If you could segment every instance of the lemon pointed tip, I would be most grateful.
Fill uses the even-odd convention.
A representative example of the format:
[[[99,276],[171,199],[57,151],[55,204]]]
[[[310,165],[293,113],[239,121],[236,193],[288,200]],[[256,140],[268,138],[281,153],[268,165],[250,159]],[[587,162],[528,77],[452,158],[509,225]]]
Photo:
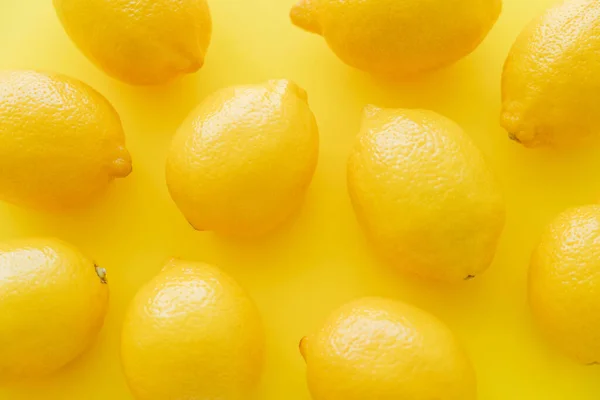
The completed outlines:
[[[288,79],[275,79],[267,82],[267,84],[275,90],[283,95],[285,93],[292,93],[300,99],[307,103],[308,99],[308,95],[306,91],[294,82]]]
[[[303,337],[300,342],[299,345],[299,349],[302,356],[305,360],[306,362],[307,357],[308,339],[307,337]]]
[[[132,160],[130,155],[125,149],[118,158],[113,161],[112,166],[112,174],[114,177],[121,178],[127,177],[132,171]]]
[[[202,58],[197,58],[199,59],[191,60],[189,64],[183,71],[185,73],[194,73],[201,69],[203,67],[204,63],[204,59]]]
[[[322,28],[320,25],[314,3],[314,0],[300,0],[297,4],[293,6],[290,12],[290,18],[293,24],[300,28],[312,33],[318,34],[322,34]]]
[[[363,112],[365,117],[372,117],[376,115],[382,110],[381,108],[374,105],[369,104],[364,107]]]
[[[180,261],[181,260],[175,257],[171,257],[171,258],[167,260],[165,264],[160,271],[161,272],[167,271],[168,270],[177,265]]]

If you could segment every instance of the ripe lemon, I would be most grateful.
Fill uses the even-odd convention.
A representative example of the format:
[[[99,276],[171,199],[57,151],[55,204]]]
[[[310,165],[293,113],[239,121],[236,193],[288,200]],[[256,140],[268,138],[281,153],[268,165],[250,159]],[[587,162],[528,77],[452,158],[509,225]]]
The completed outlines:
[[[233,87],[221,90],[210,96],[193,111],[176,133],[169,153],[166,170],[167,182],[172,198],[191,224],[198,230],[208,230],[227,235],[243,236],[260,235],[278,227],[300,207],[315,170],[318,156],[318,131],[315,119],[308,105],[306,92],[288,80],[272,80],[263,84]]]
[[[596,0],[570,0],[552,8],[535,20],[522,32],[513,46],[506,61],[502,78],[502,107],[501,124],[508,132],[510,137],[528,147],[550,146],[555,147],[569,147],[600,135],[600,115],[596,107],[600,100],[600,59],[597,55],[600,51],[600,3]]]
[[[304,30],[322,35],[336,55],[346,64],[374,74],[401,78],[437,69],[453,63],[472,52],[485,37],[499,16],[502,5],[501,0],[346,0],[301,0],[291,11],[291,18],[293,23]]]
[[[102,326],[107,307],[109,293],[104,269],[100,268],[70,245],[54,239],[27,239],[0,243],[0,355],[0,382],[8,382],[37,377],[52,373],[69,363],[86,350],[95,339]]]
[[[210,12],[206,0],[139,0],[135,1],[115,0],[53,0],[56,11],[66,31],[73,41],[86,56],[108,74],[124,82],[139,85],[150,85],[164,83],[183,74],[196,72],[202,66],[210,42],[212,29]]]
[[[130,307],[125,320],[122,337],[122,358],[124,370],[130,387],[137,400],[194,399],[243,400],[249,397],[260,378],[263,360],[263,331],[259,315],[253,302],[234,280],[215,267],[203,264],[172,259],[158,275],[137,293]]]
[[[503,197],[496,179],[489,169],[481,153],[457,124],[431,111],[419,110],[383,109],[367,105],[360,132],[348,163],[348,184],[350,196],[359,221],[364,228],[370,241],[379,253],[403,270],[427,278],[450,281],[472,277],[486,269],[493,259],[498,240],[504,225],[505,211]]]
[[[87,204],[102,193],[114,178],[127,176],[131,171],[131,158],[124,145],[124,136],[120,118],[114,109],[104,97],[87,85],[75,79],[58,74],[29,71],[0,72],[0,198],[16,204],[46,210],[62,210]]]
[[[476,399],[476,380],[474,371],[466,354],[451,331],[440,321],[433,316],[415,307],[396,301],[378,298],[364,298],[345,305],[333,313],[322,328],[317,333],[302,340],[300,348],[307,365],[307,378],[310,391],[314,400],[363,400],[367,399],[388,400],[472,400]]]
[[[529,274],[529,299],[534,319],[545,336],[566,354],[582,363],[600,363],[600,205],[587,205],[565,211],[552,221],[544,233],[532,256]]]

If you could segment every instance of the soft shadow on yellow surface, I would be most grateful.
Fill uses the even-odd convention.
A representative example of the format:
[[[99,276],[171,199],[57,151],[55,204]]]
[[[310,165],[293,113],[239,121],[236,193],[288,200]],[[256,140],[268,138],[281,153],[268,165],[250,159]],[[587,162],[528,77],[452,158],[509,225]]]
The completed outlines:
[[[58,71],[82,79],[104,94],[121,114],[134,164],[132,176],[115,183],[108,194],[88,209],[64,215],[52,215],[27,211],[10,205],[0,204],[0,239],[28,236],[57,236],[78,246],[108,270],[112,302],[106,325],[96,346],[65,370],[53,377],[0,389],[0,400],[131,399],[120,370],[119,355],[120,325],[128,303],[138,288],[160,270],[165,260],[173,256],[208,262],[221,266],[247,287],[262,312],[267,333],[268,358],[259,400],[308,400],[303,363],[297,348],[300,338],[319,326],[331,309],[353,298],[368,295],[383,295],[411,302],[435,314],[451,326],[466,345],[478,372],[480,400],[563,399],[591,400],[600,397],[600,368],[579,366],[563,358],[541,340],[531,322],[526,301],[526,276],[530,252],[545,224],[564,208],[600,200],[600,149],[564,154],[527,150],[509,140],[498,124],[500,105],[500,72],[513,39],[531,18],[553,2],[549,0],[505,0],[504,12],[490,35],[475,53],[452,67],[412,82],[385,82],[344,66],[328,49],[323,39],[293,27],[287,17],[293,0],[210,1],[215,30],[204,68],[198,73],[160,88],[134,88],[106,77],[79,53],[61,28],[49,0],[4,0],[0,5],[0,68],[32,68]],[[431,284],[398,274],[372,257],[355,220],[346,191],[346,159],[358,129],[362,107],[370,103],[383,107],[426,107],[458,121],[482,149],[504,185],[508,209],[507,225],[491,270],[471,281],[455,285]],[[191,109],[209,93],[224,86],[258,82],[281,77],[290,78],[306,89],[321,132],[321,151],[319,165],[305,205],[296,219],[275,235],[259,241],[230,240],[192,229],[170,200],[164,180],[164,164],[171,136]]]

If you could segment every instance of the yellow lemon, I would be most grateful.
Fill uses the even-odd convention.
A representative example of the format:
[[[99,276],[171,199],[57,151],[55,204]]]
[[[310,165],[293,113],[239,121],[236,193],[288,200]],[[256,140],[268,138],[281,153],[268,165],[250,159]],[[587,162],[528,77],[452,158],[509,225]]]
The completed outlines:
[[[166,170],[167,183],[172,197],[189,222],[198,230],[208,230],[227,235],[246,236],[263,234],[279,226],[299,209],[314,172],[318,156],[318,131],[315,119],[308,105],[306,92],[288,80],[273,80],[262,84],[226,88],[211,95],[193,111],[179,129],[173,141],[168,158]]]
[[[333,312],[325,324],[316,334],[304,338],[301,342],[300,349],[307,365],[307,378],[310,391],[314,400],[433,400],[476,400],[476,380],[474,371],[466,354],[451,331],[435,317],[415,307],[396,301],[378,298],[364,298],[352,302]]]
[[[28,71],[0,72],[0,198],[16,204],[47,210],[61,210],[84,205],[100,195],[114,178],[127,176],[131,171],[131,158],[124,145],[124,136],[120,118],[109,102],[100,94],[82,82],[59,74]]]
[[[374,74],[396,77],[405,77],[437,69],[453,63],[472,52],[485,37],[499,16],[502,5],[500,0],[301,0],[291,9],[291,18],[293,23],[304,30],[322,35],[338,57],[349,65]]]
[[[529,299],[534,319],[545,336],[566,354],[582,363],[600,363],[600,205],[590,205],[574,208],[563,212],[548,226],[532,256],[529,274]]]
[[[245,400],[249,398],[261,375],[264,341],[261,321],[254,303],[236,282],[217,268],[204,264],[178,260],[172,260],[154,279],[140,289],[133,300],[126,317],[122,335],[122,362],[129,385],[137,400],[193,399]]]
[[[0,243],[0,355],[0,383],[42,376],[54,372],[72,361],[88,348],[95,339],[103,324],[109,295],[105,270],[97,266],[69,244],[53,239],[27,239]]]
[[[535,20],[522,32],[513,46],[506,61],[502,78],[502,108],[501,123],[508,132],[510,137],[528,147],[550,146],[555,147],[569,147],[600,135],[600,115],[597,110],[597,105],[600,101],[600,59],[598,55],[600,51],[600,3],[596,0],[570,0],[550,9],[543,15]]]
[[[498,240],[504,225],[505,213],[503,197],[496,179],[489,169],[481,153],[457,124],[433,112],[424,110],[383,109],[367,105],[360,132],[348,163],[348,183],[350,196],[359,221],[376,250],[401,269],[425,278],[441,280],[458,280],[472,277],[486,269],[493,259]]]
[[[210,12],[205,0],[63,0],[53,0],[58,15],[67,33],[85,55],[108,74],[126,83],[141,85],[148,85],[164,83],[183,74],[196,72],[203,65],[206,52],[210,42],[212,29]]]

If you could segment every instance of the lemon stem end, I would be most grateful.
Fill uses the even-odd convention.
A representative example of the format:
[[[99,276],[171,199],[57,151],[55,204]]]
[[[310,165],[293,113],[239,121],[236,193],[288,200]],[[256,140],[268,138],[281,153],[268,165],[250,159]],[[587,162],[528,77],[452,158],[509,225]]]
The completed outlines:
[[[95,264],[94,263],[94,267],[97,275],[99,277],[102,284],[106,284],[108,283],[107,278],[107,272],[105,268],[102,268]]]

